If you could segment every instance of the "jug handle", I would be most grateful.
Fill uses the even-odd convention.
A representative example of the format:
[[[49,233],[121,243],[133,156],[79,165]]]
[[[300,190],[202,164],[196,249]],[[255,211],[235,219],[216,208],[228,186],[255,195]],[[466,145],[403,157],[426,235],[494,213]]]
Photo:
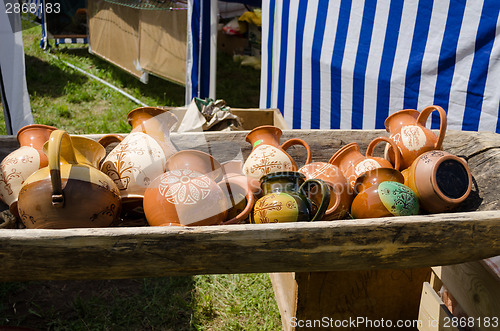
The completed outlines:
[[[314,179],[309,179],[304,182],[299,188],[300,193],[301,192],[306,192],[305,185],[310,183],[314,183],[318,185],[321,189],[322,199],[317,211],[310,221],[318,221],[322,219],[328,208],[329,203],[330,199],[330,190],[326,183],[322,180],[320,179],[316,179],[312,178]]]
[[[48,157],[52,188],[52,204],[57,207],[61,207],[64,206],[64,197],[62,187],[62,182],[60,170],[61,148],[65,143],[68,147],[65,151],[65,160],[71,164],[77,164],[77,162],[70,136],[66,131],[60,130],[54,130],[50,136],[48,146]]]
[[[388,143],[390,145],[394,152],[395,157],[394,164],[394,169],[398,170],[400,169],[401,161],[401,154],[399,151],[399,149],[396,144],[393,140],[387,137],[377,137],[369,143],[366,153],[366,157],[372,157],[373,152],[376,145],[381,142],[384,141]]]
[[[444,140],[447,127],[447,116],[445,111],[442,107],[435,105],[431,105],[422,110],[420,114],[417,119],[417,123],[425,127],[426,122],[429,116],[432,112],[438,110],[440,117],[440,128],[438,137],[436,143],[434,147],[436,149],[441,149]]]
[[[255,198],[253,193],[249,190],[246,195],[247,203],[247,204],[243,211],[242,211],[232,219],[225,221],[221,223],[222,225],[235,224],[239,224],[249,216],[254,206],[255,202]]]
[[[309,164],[310,163],[312,158],[311,153],[310,147],[309,146],[304,140],[297,138],[293,138],[284,142],[280,147],[284,150],[286,151],[287,149],[293,145],[301,145],[306,148],[307,156],[305,164]]]
[[[125,138],[121,135],[117,134],[107,134],[99,139],[98,142],[99,143],[104,147],[106,148],[109,144],[117,142],[118,143],[120,143]]]

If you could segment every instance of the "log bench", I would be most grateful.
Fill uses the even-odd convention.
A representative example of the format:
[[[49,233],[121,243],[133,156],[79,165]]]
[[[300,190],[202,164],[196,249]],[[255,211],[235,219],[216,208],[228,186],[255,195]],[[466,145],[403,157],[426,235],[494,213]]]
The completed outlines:
[[[478,261],[500,255],[500,134],[448,131],[442,149],[467,159],[473,176],[473,191],[467,200],[453,213],[357,220],[349,219],[327,222],[275,224],[251,224],[193,227],[153,227],[149,226],[52,230],[0,229],[0,281],[86,279],[111,279],[206,274],[251,273],[270,273],[285,330],[300,329],[306,326],[297,322],[330,318],[330,322],[349,318],[417,320],[423,284],[431,279],[431,267],[454,265]],[[181,149],[199,149],[210,153],[221,162],[236,159],[245,160],[252,148],[244,139],[247,131],[232,132],[172,133],[171,140]],[[381,130],[284,130],[282,141],[292,138],[301,138],[311,146],[313,161],[327,161],[341,146],[356,141],[364,152],[371,139],[389,134]],[[3,136],[0,145],[0,159],[19,146],[14,136]],[[300,166],[305,161],[305,150],[295,145],[288,150]],[[87,135],[96,141],[102,135]],[[382,146],[375,152],[382,156]]]

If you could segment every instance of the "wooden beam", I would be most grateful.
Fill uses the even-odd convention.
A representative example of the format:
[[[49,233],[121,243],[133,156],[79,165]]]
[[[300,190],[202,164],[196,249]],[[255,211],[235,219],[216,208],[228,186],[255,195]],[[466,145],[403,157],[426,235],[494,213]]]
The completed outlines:
[[[193,227],[135,227],[49,230],[21,229],[0,229],[0,280],[104,278],[130,278],[154,276],[204,274],[267,272],[391,269],[412,268],[459,263],[500,255],[500,211],[440,214],[359,220],[346,220],[326,222],[307,222],[272,224],[259,224]]]

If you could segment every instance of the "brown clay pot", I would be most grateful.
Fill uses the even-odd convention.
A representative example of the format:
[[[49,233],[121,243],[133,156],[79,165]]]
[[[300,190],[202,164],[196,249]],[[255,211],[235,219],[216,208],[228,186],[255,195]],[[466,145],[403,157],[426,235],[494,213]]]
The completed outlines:
[[[143,204],[144,212],[148,223],[152,226],[179,225],[189,226],[208,225],[215,225],[223,223],[227,218],[228,208],[228,204],[224,193],[217,183],[206,175],[190,169],[180,169],[167,172],[157,177],[146,190],[144,195]]]
[[[357,194],[353,201],[351,208],[351,215],[355,218],[373,218],[395,216],[414,215],[419,212],[419,206],[417,197],[412,190],[403,184],[404,178],[400,171],[390,168],[377,168],[364,173],[357,179],[355,189]]]
[[[323,220],[335,220],[344,218],[349,211],[354,196],[353,192],[344,175],[339,168],[331,164],[324,162],[314,162],[303,166],[299,170],[299,172],[305,175],[308,180],[314,178],[323,180],[328,186],[330,190],[330,202],[323,218]],[[311,196],[311,199],[317,201],[320,196],[316,194]]]
[[[394,167],[389,161],[379,157],[375,157],[372,155],[375,148],[379,143],[384,142],[388,143],[394,150],[398,150],[396,144],[390,139],[386,137],[378,137],[371,141],[368,145],[365,156],[360,152],[360,148],[358,144],[354,142],[344,146],[333,155],[328,162],[338,167],[345,174],[352,191],[354,188],[357,178],[365,172],[374,169],[384,167],[399,169],[400,165],[400,156],[398,152],[396,154]]]
[[[416,194],[423,209],[431,213],[438,213],[452,210],[455,208],[469,196],[472,186],[472,178],[470,170],[467,163],[464,159],[443,151],[435,150],[423,154],[416,158],[408,169],[405,182]]]
[[[295,138],[286,141],[280,146],[279,141],[282,134],[281,129],[268,125],[256,127],[247,134],[246,139],[252,146],[252,150],[243,166],[243,173],[248,176],[255,178],[259,180],[261,177],[273,172],[284,171],[297,171],[297,165],[295,161],[285,150],[294,145],[301,145],[306,148],[307,155],[306,164],[311,162],[311,152],[307,143],[301,139]]]
[[[6,156],[0,164],[0,199],[9,205],[9,209],[15,216],[19,217],[17,207],[18,195],[22,185],[29,176],[38,170],[48,165],[48,159],[42,149],[44,144],[49,138],[52,131],[57,129],[51,126],[36,124],[26,126],[18,130],[17,137],[20,147]]]
[[[111,179],[92,165],[98,164],[105,154],[104,147],[89,138],[78,137],[77,146],[83,149],[76,153],[71,138],[65,131],[56,130],[51,133],[49,142],[45,145],[48,157],[48,166],[41,169],[30,176],[24,183],[19,194],[18,209],[21,220],[27,228],[53,228],[102,227],[109,226],[118,220],[121,207],[121,201],[118,189]],[[92,159],[83,160],[84,156]]]
[[[420,114],[417,110],[411,109],[401,110],[387,117],[385,124],[386,131],[390,133],[390,137],[397,145],[402,157],[401,166],[401,170],[408,168],[419,155],[431,150],[441,150],[447,127],[447,118],[446,113],[442,107],[434,105],[424,108]],[[440,115],[440,129],[437,137],[430,129],[425,127],[429,115],[436,110]],[[386,158],[394,161],[394,153],[391,151],[386,151]]]
[[[223,174],[223,170],[221,165],[211,154],[196,150],[182,150],[174,154],[167,160],[165,168],[168,171],[184,169],[189,169],[203,174],[207,176],[215,182],[221,181]]]

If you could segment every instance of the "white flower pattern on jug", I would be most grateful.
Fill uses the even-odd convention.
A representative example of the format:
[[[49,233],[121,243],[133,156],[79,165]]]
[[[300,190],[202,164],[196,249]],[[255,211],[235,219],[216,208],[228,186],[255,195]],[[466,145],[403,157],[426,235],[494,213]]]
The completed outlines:
[[[187,169],[183,169],[181,170],[175,170],[167,172],[161,177],[158,188],[161,195],[165,197],[168,201],[174,204],[194,204],[201,200],[205,199],[210,193],[210,189],[211,179],[207,177],[207,176],[195,171]]]

